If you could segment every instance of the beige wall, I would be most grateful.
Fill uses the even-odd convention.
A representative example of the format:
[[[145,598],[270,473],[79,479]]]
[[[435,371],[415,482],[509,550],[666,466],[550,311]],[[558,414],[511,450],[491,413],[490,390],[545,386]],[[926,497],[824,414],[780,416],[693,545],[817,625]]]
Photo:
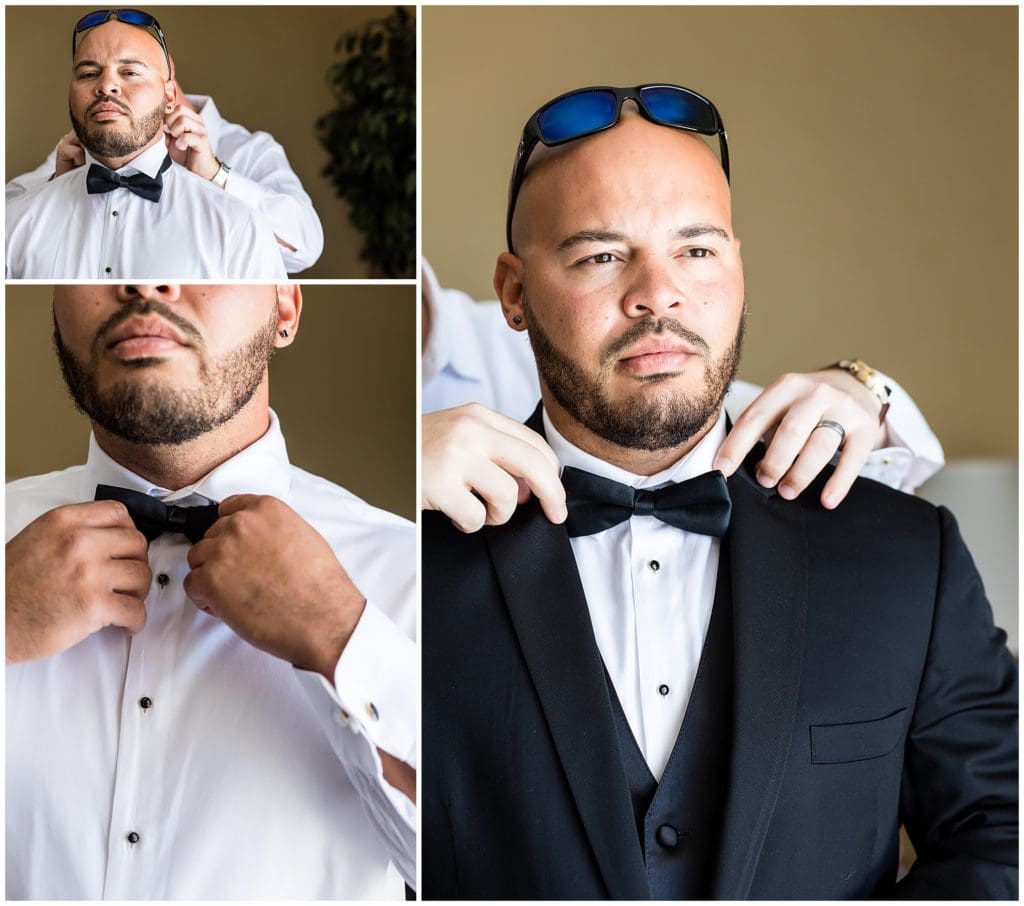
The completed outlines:
[[[736,231],[742,237],[750,314],[743,377],[763,384],[785,370],[803,370],[855,354],[888,371],[912,391],[951,456],[1015,456],[1017,444],[1017,9],[1009,7],[848,7],[723,7],[425,8],[423,14],[423,250],[444,283],[490,299],[493,261],[504,246],[505,193],[519,128],[536,107],[565,90],[592,84],[628,85],[660,80],[684,84],[710,96],[720,108],[730,136]]]
[[[320,173],[329,158],[315,138],[315,120],[336,105],[324,78],[331,63],[341,59],[334,49],[337,39],[345,32],[388,13],[392,7],[343,6],[189,7],[162,6],[151,9],[162,25],[183,88],[189,93],[212,95],[225,118],[251,129],[268,131],[284,146],[291,164],[312,199],[324,227],[325,249],[318,263],[302,276],[316,278],[368,276],[366,264],[357,258],[363,241],[348,219],[348,204],[337,198],[329,181]],[[10,6],[6,8],[6,179],[36,167],[70,127],[67,110],[67,94],[71,63],[70,48],[73,23],[95,7]]]
[[[375,505],[414,519],[416,508],[416,294],[414,286],[341,286],[304,286],[305,304],[296,343],[276,355],[271,366],[271,402],[281,419],[292,463],[340,484]],[[63,468],[85,461],[89,425],[67,398],[52,347],[51,286],[8,286],[6,292],[6,480]]]

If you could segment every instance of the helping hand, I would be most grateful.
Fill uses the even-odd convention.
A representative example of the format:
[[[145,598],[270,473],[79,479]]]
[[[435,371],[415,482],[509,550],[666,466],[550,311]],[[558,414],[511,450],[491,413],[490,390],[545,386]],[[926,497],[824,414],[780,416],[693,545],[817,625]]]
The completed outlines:
[[[210,144],[205,124],[200,115],[184,105],[176,105],[165,115],[163,130],[165,134],[168,151],[173,160],[205,179],[210,180],[217,172],[220,166]]]

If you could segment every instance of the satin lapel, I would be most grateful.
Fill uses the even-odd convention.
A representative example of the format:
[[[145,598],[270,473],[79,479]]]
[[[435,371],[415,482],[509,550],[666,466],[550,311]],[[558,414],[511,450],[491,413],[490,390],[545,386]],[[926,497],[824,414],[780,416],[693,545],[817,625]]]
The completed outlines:
[[[534,500],[519,509],[507,527],[486,532],[491,556],[523,654],[581,818],[611,898],[638,900],[651,898],[618,744],[608,690],[574,556],[564,527],[550,524]]]
[[[739,900],[747,898],[777,799],[787,761],[799,693],[806,617],[807,547],[801,504],[786,501],[758,486],[747,469],[751,460],[728,481],[734,510],[729,531],[733,586],[735,673],[734,726],[729,787],[723,821],[722,843],[713,892],[714,899]],[[764,453],[754,453],[755,462]]]

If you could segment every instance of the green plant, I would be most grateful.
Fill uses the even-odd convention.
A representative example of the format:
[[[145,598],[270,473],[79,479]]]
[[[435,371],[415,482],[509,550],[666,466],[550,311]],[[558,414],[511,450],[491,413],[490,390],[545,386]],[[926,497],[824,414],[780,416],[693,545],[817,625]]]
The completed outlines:
[[[385,18],[372,20],[359,30],[345,33],[336,43],[336,53],[343,49],[347,59],[331,65],[326,78],[337,99],[337,107],[317,120],[318,139],[332,157],[322,173],[332,181],[338,196],[350,202],[352,223],[366,238],[359,256],[388,277],[410,277],[415,275],[416,161],[416,35],[413,14],[398,6]]]

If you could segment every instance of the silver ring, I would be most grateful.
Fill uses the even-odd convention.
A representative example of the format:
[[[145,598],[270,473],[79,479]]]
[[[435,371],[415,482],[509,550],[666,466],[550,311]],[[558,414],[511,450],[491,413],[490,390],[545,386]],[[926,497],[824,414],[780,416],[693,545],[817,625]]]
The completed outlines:
[[[840,436],[839,449],[842,449],[845,442],[846,433],[845,430],[841,424],[833,420],[827,419],[822,419],[817,424],[813,430],[816,430],[823,427],[832,429],[838,432]]]

